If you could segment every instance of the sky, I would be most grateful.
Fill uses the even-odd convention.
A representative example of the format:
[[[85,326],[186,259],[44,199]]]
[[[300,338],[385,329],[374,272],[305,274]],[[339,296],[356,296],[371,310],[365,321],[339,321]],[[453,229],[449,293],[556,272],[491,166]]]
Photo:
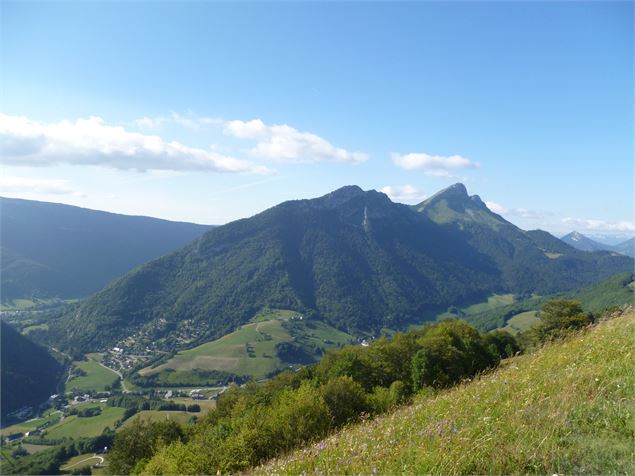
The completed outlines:
[[[115,212],[218,225],[252,215],[285,200],[317,197],[349,183],[385,192],[394,202],[415,203],[454,183],[463,181],[470,194],[478,194],[492,209],[524,229],[543,228],[559,236],[574,229],[609,241],[635,235],[633,183],[633,2],[278,2],[1,2],[0,195],[56,202]]]

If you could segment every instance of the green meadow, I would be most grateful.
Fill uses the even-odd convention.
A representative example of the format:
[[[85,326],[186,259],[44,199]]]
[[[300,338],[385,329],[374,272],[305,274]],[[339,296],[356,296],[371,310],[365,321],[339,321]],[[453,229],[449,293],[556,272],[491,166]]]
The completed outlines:
[[[106,427],[113,429],[116,422],[123,416],[125,409],[117,407],[108,407],[104,405],[92,404],[88,406],[101,406],[102,410],[102,414],[92,417],[85,417],[81,418],[76,415],[68,416],[55,425],[47,429],[46,434],[44,438],[53,440],[65,438],[93,437],[101,434]]]
[[[635,470],[635,437],[633,427],[633,390],[635,383],[633,368],[635,329],[635,315],[632,310],[628,314],[600,323],[597,327],[574,334],[565,341],[552,342],[534,353],[507,359],[499,369],[454,388],[420,396],[411,404],[381,417],[353,425],[310,447],[292,452],[257,469],[260,474],[595,474],[633,474]]]
[[[112,371],[103,367],[98,363],[89,359],[88,361],[76,361],[72,364],[86,373],[86,375],[75,377],[65,383],[65,392],[73,391],[86,392],[90,391],[97,392],[104,391],[106,386],[110,386],[120,378]]]
[[[506,331],[513,335],[515,335],[528,329],[539,322],[539,318],[537,317],[538,311],[527,311],[515,315],[510,319],[507,322],[506,326],[501,329]]]

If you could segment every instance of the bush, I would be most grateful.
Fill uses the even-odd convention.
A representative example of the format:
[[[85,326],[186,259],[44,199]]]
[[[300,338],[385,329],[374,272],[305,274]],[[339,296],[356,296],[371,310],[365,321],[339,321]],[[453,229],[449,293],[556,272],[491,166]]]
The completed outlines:
[[[364,412],[369,410],[366,400],[366,396],[362,387],[349,376],[343,376],[330,381],[320,388],[325,402],[329,409],[331,423],[336,427],[355,420]]]

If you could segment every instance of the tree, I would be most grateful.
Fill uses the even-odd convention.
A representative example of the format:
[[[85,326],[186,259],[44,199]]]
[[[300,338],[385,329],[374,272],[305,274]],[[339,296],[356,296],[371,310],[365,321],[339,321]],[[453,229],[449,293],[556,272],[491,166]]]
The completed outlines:
[[[536,327],[537,337],[539,341],[562,337],[574,330],[580,329],[592,323],[592,318],[584,312],[579,302],[571,300],[553,300],[545,302],[539,314],[540,321],[540,325]]]
[[[144,459],[148,459],[163,446],[172,442],[182,440],[183,432],[178,423],[170,420],[152,422],[137,419],[129,426],[121,430],[115,437],[112,450],[109,457],[110,463],[110,471],[114,474],[131,474],[138,462]]]
[[[365,392],[359,383],[355,382],[350,376],[341,376],[326,383],[322,388],[324,400],[328,407],[330,412],[333,426],[337,427],[354,420],[358,418],[362,412],[367,411]]]

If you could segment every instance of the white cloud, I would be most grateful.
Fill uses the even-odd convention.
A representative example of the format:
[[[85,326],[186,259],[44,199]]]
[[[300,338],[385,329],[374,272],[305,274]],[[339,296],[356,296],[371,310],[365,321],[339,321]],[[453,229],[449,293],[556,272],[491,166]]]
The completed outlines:
[[[628,221],[608,222],[604,220],[592,219],[583,219],[567,217],[562,219],[562,223],[575,229],[582,230],[606,231],[607,232],[635,232],[635,222]]]
[[[144,117],[137,119],[134,121],[136,125],[139,129],[146,130],[151,130],[158,129],[162,124],[166,122],[167,118],[162,116],[154,117],[150,117],[144,116]]]
[[[426,175],[452,177],[451,172],[469,168],[477,168],[481,165],[459,155],[445,156],[431,155],[424,153],[411,153],[403,155],[396,153],[392,153],[391,157],[394,163],[399,167],[405,170],[422,170]]]
[[[356,163],[368,160],[368,154],[360,152],[353,152],[335,146],[319,136],[308,132],[302,132],[288,125],[267,125],[259,119],[248,121],[233,120],[225,122],[224,134],[241,139],[256,140],[256,145],[249,152],[252,156],[281,161],[298,161],[309,160],[320,161],[324,160]]]
[[[426,198],[426,194],[423,193],[423,191],[416,187],[408,184],[404,185],[398,186],[387,186],[383,187],[380,191],[386,194],[391,200],[401,202],[417,202],[421,201]]]
[[[66,180],[52,179],[37,179],[14,176],[0,175],[0,193],[31,193],[57,195],[72,195],[82,197],[86,195],[71,188]]]
[[[489,201],[484,202],[488,208],[495,213],[502,215],[513,217],[517,217],[532,220],[541,220],[545,218],[546,213],[541,211],[531,210],[524,208],[509,208],[505,206],[495,202]]]
[[[486,201],[485,203],[487,207],[488,208],[492,211],[498,214],[503,214],[508,212],[507,208],[495,202],[490,201]]]
[[[273,172],[269,168],[204,149],[187,146],[175,141],[168,142],[156,135],[148,135],[136,132],[129,132],[122,127],[107,125],[100,117],[91,117],[73,122],[68,121],[46,124],[31,120],[27,118],[0,114],[0,145],[2,149],[2,162],[6,164],[28,166],[47,166],[60,164],[104,166],[124,170],[202,170],[218,172],[267,174]]]

